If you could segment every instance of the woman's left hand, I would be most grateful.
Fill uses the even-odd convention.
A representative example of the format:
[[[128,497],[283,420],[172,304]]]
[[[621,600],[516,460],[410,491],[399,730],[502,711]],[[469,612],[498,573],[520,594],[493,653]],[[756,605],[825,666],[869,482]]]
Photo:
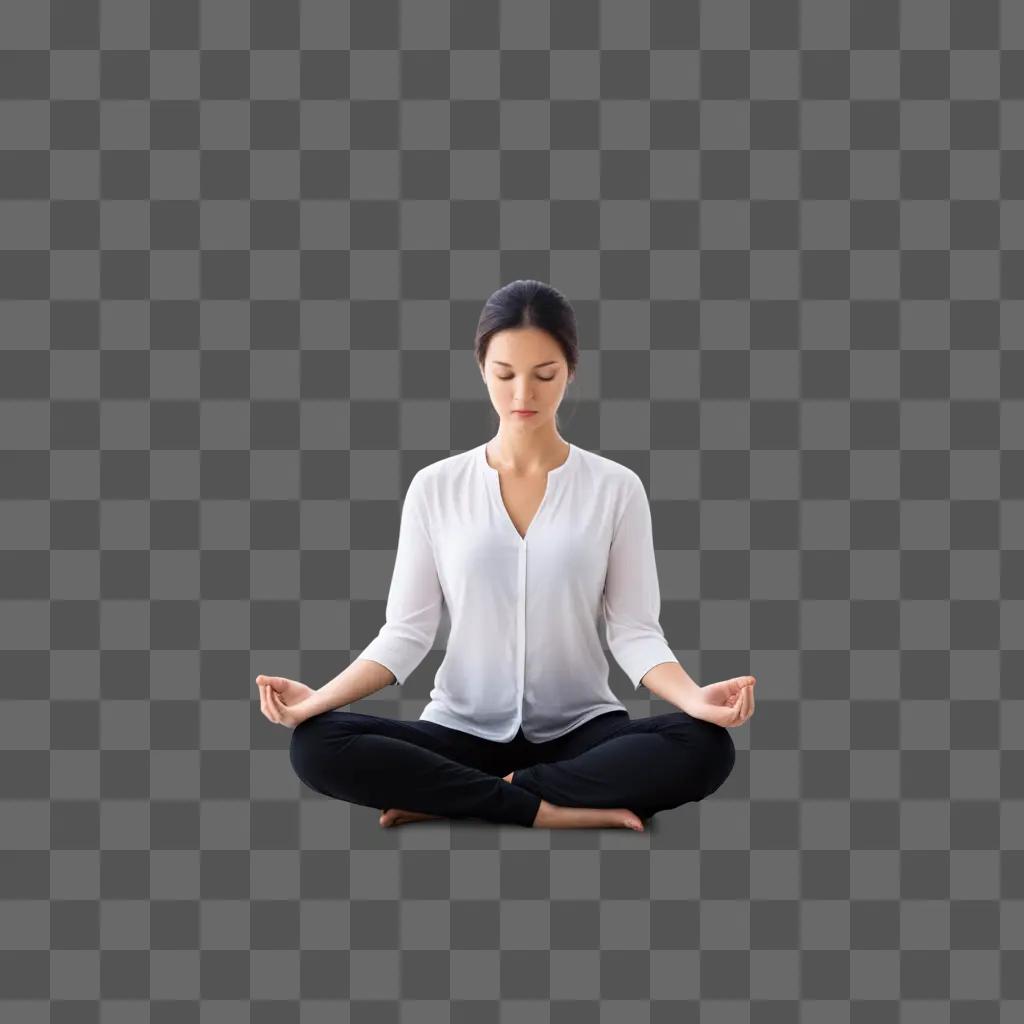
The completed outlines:
[[[755,676],[742,676],[711,684],[701,686],[681,709],[692,717],[730,728],[734,728],[746,722],[754,712],[754,692]]]

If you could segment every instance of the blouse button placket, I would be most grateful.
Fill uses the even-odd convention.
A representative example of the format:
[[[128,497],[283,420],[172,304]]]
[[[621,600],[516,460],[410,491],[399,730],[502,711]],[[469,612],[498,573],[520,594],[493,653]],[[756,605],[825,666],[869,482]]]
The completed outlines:
[[[519,712],[520,724],[522,720],[522,704],[525,693],[525,658],[526,636],[526,579],[527,557],[527,543],[525,537],[519,547],[518,576],[517,652],[517,669],[519,692]]]

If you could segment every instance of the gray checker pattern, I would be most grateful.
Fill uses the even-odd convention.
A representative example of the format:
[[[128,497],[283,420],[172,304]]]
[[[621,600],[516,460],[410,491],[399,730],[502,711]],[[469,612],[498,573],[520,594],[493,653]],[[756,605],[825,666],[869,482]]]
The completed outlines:
[[[1003,1024],[1024,1019],[1024,7],[1020,0],[561,0],[499,3],[481,0],[1,0],[0,30],[0,1020],[14,1024],[433,1022]],[[253,679],[261,671],[324,683],[374,636],[382,620],[404,489],[417,468],[489,438],[495,421],[470,351],[481,302],[502,283],[526,276],[552,282],[575,304],[585,353],[560,413],[563,436],[637,469],[650,490],[668,641],[699,682],[757,674],[757,713],[736,736],[737,769],[712,799],[657,816],[647,832],[553,832],[440,821],[381,831],[375,812],[313,794],[289,770],[286,732],[260,715]],[[444,650],[442,636],[408,685],[361,703],[358,710],[417,718]],[[614,684],[635,717],[668,709],[632,691],[613,662]]]

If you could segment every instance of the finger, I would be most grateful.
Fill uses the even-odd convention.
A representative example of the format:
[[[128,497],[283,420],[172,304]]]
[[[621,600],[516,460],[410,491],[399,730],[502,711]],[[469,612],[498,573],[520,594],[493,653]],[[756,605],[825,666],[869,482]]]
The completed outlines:
[[[284,724],[285,705],[281,697],[280,693],[271,688],[271,701],[277,717],[278,724]]]
[[[265,717],[272,721],[267,694],[267,686],[262,684],[259,686],[261,710]]]
[[[736,695],[736,710],[739,715],[738,721],[742,722],[743,718],[743,712],[746,707],[746,687],[740,683]]]
[[[749,684],[744,686],[743,707],[743,717],[742,721],[746,721],[752,712],[752,688]]]
[[[742,694],[738,692],[734,695],[730,695],[729,702],[723,709],[723,716],[722,721],[731,725],[737,724],[740,719],[742,711]]]
[[[273,720],[281,726],[281,706],[278,700],[278,692],[271,686],[266,687],[266,694],[270,707],[270,712],[273,716]]]
[[[277,724],[280,724],[280,713],[277,706],[276,698],[276,694],[272,687],[268,686],[267,691],[268,706],[271,714],[271,720]]]
[[[271,687],[278,699],[279,703],[284,703],[284,698],[288,691],[293,681],[283,677],[271,677]]]
[[[287,686],[287,681],[281,677],[265,677],[268,679],[267,688],[272,697],[276,698],[279,704],[283,702],[283,696]]]
[[[294,723],[294,710],[282,700],[279,694],[276,699],[276,705],[278,712],[278,719],[279,723],[290,728]]]
[[[747,701],[747,687],[741,687],[739,699],[736,706],[737,714],[737,724],[742,724],[746,717]]]
[[[288,705],[283,698],[281,693],[271,688],[271,698],[275,709],[278,715],[278,721],[283,723],[285,714],[288,708]]]

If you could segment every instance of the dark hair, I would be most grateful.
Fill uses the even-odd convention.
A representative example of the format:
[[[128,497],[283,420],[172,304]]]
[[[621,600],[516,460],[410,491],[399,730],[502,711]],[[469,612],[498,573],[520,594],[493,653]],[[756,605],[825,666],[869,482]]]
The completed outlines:
[[[474,344],[474,350],[479,366],[483,368],[491,337],[502,330],[531,326],[546,331],[560,345],[568,365],[569,376],[573,375],[579,359],[579,348],[575,313],[571,305],[561,292],[550,285],[533,279],[512,281],[494,292],[485,303],[478,322]]]

